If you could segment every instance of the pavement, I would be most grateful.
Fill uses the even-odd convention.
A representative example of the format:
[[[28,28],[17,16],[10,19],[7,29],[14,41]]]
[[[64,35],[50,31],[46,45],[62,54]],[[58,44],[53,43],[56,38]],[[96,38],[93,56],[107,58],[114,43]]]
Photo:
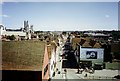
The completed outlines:
[[[86,79],[90,81],[91,80],[92,81],[94,78],[94,81],[96,80],[96,81],[101,80],[104,81],[102,80],[108,81],[106,80],[111,81],[113,81],[113,79],[116,81],[113,77],[119,74],[120,72],[120,70],[109,70],[105,69],[101,70],[94,70],[96,71],[92,74],[89,73],[84,71],[80,74],[80,72],[78,75],[77,70],[78,69],[73,69],[67,68],[66,67],[67,72],[64,72],[64,70],[65,68],[62,68],[62,57],[59,56],[59,58],[58,56],[59,60],[56,64],[56,68],[58,68],[58,71],[55,72],[55,76],[51,78],[53,79],[51,81],[57,80],[57,81],[62,79],[62,81],[74,80],[77,81],[78,80],[79,81],[84,79],[85,81]],[[61,55],[62,51],[62,49],[60,52]],[[84,76],[87,74],[87,77]],[[61,73],[58,73],[59,72]]]
[[[96,71],[92,74],[89,73],[84,71],[83,72],[78,74],[77,71],[77,69],[73,69],[67,68],[66,67],[67,72],[64,72],[64,70],[65,68],[62,68],[62,64],[62,60],[61,59],[63,58],[59,57],[59,60],[61,60],[61,61],[58,61],[56,65],[56,66],[58,69],[59,70],[55,72],[55,76],[51,79],[54,79],[52,80],[57,79],[67,80],[70,79],[68,80],[73,79],[112,79],[110,80],[115,79],[113,77],[119,74],[119,71],[117,70],[105,70],[107,69],[99,70],[94,70]],[[60,74],[58,74],[58,71],[60,71]],[[84,76],[87,74],[87,77]]]
[[[56,71],[55,77],[52,78],[55,79],[115,79],[113,77],[117,75],[118,75],[118,70],[105,70],[107,69],[99,70],[95,70],[95,73],[91,74],[87,72],[83,72],[82,74],[78,74],[77,71],[77,69],[65,69],[68,71],[65,73],[62,68],[62,73],[58,74]],[[87,74],[87,77],[85,77],[85,74]]]

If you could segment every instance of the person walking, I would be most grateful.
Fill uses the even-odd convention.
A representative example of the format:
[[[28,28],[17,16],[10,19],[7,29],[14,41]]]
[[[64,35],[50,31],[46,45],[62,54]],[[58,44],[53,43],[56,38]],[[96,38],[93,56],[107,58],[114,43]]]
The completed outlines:
[[[65,77],[66,81],[67,81],[67,72],[66,68],[64,69]]]

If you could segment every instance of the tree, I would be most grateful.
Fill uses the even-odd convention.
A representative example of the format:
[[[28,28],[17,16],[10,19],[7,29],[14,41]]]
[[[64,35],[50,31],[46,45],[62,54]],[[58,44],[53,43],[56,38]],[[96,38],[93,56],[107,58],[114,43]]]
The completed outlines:
[[[63,30],[62,34],[65,35],[68,33],[64,31]]]
[[[120,39],[120,31],[113,31],[112,34],[114,40],[116,40]]]
[[[9,36],[7,36],[7,39],[11,40],[15,40],[17,38],[13,35]]]

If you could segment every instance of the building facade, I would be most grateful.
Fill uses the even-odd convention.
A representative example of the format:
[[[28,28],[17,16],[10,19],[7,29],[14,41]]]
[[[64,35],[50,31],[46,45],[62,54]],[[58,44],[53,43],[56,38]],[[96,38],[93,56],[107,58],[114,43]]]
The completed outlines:
[[[6,36],[11,36],[12,35],[22,37],[25,39],[31,39],[31,35],[34,33],[33,26],[34,25],[30,25],[29,26],[28,21],[24,21],[24,26],[22,28],[18,29],[6,29],[6,27],[2,25],[0,25],[0,39],[1,39]]]

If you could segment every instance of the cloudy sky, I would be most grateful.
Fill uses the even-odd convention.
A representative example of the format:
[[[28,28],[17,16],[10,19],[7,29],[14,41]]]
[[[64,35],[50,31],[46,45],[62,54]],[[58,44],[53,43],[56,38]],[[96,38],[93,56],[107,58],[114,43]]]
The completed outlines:
[[[31,24],[34,25],[34,29],[37,30],[41,30],[46,31],[44,30],[54,31],[71,30],[69,31],[76,30],[114,30],[118,29],[118,2],[16,2],[5,2],[2,4],[0,6],[2,5],[2,14],[0,14],[0,17],[2,17],[2,24],[6,26],[8,28],[18,28],[23,27],[23,22],[24,20],[28,20],[30,25]]]

